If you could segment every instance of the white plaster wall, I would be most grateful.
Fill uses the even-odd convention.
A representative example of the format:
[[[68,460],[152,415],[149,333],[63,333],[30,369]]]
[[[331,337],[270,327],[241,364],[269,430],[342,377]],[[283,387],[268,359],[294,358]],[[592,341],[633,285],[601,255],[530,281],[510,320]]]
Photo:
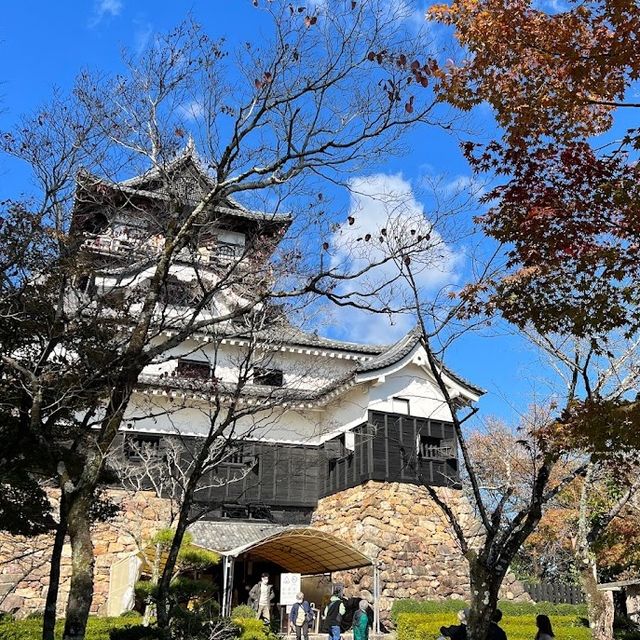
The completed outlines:
[[[205,402],[188,399],[170,399],[166,396],[134,394],[125,416],[123,430],[133,429],[137,432],[199,436],[205,436],[209,429],[212,412],[211,407]],[[233,436],[301,443],[317,444],[323,428],[322,411],[299,410],[282,407],[276,407],[265,410],[256,410],[255,414],[243,417],[233,427]]]
[[[369,409],[392,413],[392,398],[397,397],[409,400],[410,412],[412,416],[451,421],[451,414],[441,393],[422,368],[412,363],[400,370],[386,377],[384,383],[378,386],[371,386],[369,390]]]
[[[243,233],[215,228],[211,230],[213,234],[217,235],[220,241],[244,247],[245,245],[245,236]]]
[[[410,364],[402,370],[388,376],[382,384],[366,383],[353,387],[321,407],[300,409],[279,406],[256,412],[239,420],[235,427],[234,436],[290,442],[317,444],[366,421],[368,409],[393,412],[392,399],[396,397],[409,399],[411,416],[450,421],[451,416],[438,390],[427,378],[425,373],[420,367]],[[181,433],[185,435],[205,435],[209,428],[211,407],[205,400],[196,400],[192,398],[177,398],[170,400],[168,396],[138,394],[133,398],[125,420],[134,424],[136,430],[163,433]]]
[[[254,366],[279,369],[283,370],[285,386],[289,388],[316,390],[344,376],[355,367],[356,361],[334,357],[323,357],[316,351],[317,356],[283,351],[272,352],[257,352],[253,362]],[[218,348],[212,343],[204,343],[194,340],[189,340],[164,354],[162,360],[146,367],[143,373],[151,375],[169,374],[177,368],[177,358],[181,357],[215,364],[214,376],[222,380],[230,382],[237,380],[237,369],[243,358],[243,350],[241,346],[222,344]]]

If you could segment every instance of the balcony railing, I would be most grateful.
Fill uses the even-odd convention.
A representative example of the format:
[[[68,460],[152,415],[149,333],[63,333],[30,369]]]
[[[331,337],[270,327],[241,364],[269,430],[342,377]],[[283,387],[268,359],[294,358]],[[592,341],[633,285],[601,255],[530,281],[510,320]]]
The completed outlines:
[[[144,240],[132,238],[125,235],[95,234],[86,233],[83,246],[95,252],[112,255],[129,255],[134,254],[151,256],[156,255],[161,251],[163,244],[163,239],[157,235]],[[218,261],[226,262],[235,260],[243,256],[244,246],[230,243],[219,242],[199,247],[196,253],[183,248],[177,255],[177,259],[186,262],[196,262],[208,263]]]

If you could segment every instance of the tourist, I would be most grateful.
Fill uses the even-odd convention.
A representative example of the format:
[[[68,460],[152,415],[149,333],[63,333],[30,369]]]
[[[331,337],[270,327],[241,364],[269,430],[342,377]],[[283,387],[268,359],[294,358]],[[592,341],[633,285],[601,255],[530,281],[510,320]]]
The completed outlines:
[[[496,609],[493,614],[487,638],[490,640],[508,640],[505,632],[499,625],[503,615],[500,609]]]
[[[536,625],[538,630],[534,640],[554,640],[554,634],[552,628],[551,622],[548,616],[543,614],[539,614],[536,618]]]
[[[359,603],[359,607],[353,617],[353,640],[368,640],[369,627],[370,625],[367,610],[370,604],[365,600],[361,600]]]
[[[301,592],[296,595],[296,600],[291,609],[289,617],[290,623],[294,628],[297,640],[301,640],[301,635],[304,636],[304,640],[308,640],[309,628],[313,621],[313,615],[310,604],[304,598],[304,594]]]
[[[263,573],[259,582],[250,590],[248,603],[256,612],[257,619],[264,619],[268,624],[270,621],[270,612],[271,604],[275,596],[273,588],[269,581],[269,574]]]
[[[453,640],[467,640],[467,628],[466,624],[469,611],[465,609],[458,612],[458,619],[460,623],[459,625],[453,625],[449,627],[441,626],[440,631],[441,635],[452,639]]]
[[[335,587],[329,602],[324,610],[323,616],[327,624],[329,635],[329,640],[340,640],[342,618],[346,612],[345,606],[341,598],[341,590],[339,587]]]

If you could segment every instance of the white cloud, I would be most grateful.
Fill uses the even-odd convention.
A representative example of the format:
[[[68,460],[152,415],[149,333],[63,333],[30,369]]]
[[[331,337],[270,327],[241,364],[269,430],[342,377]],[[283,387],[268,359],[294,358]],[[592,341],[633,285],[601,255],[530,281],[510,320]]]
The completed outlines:
[[[479,180],[471,176],[458,175],[447,182],[443,186],[443,191],[446,196],[453,198],[478,199],[485,195],[487,191],[486,184]]]
[[[204,114],[204,106],[198,101],[194,100],[194,101],[180,105],[178,108],[180,115],[184,118],[188,120],[195,120],[200,117]]]
[[[116,17],[121,13],[123,6],[122,0],[97,0],[94,4],[94,10],[93,15],[89,22],[89,27],[95,27],[106,17]]]
[[[422,295],[427,295],[459,281],[464,259],[464,255],[449,246],[427,217],[422,203],[416,198],[411,184],[400,175],[375,174],[370,176],[355,178],[350,181],[351,201],[347,220],[340,225],[331,238],[332,266],[344,268],[353,272],[394,253],[394,249],[416,242],[418,238],[424,237],[420,252],[411,255],[412,271]],[[333,328],[342,338],[378,342],[391,342],[399,338],[412,327],[414,321],[410,314],[386,315],[344,310],[340,315],[341,323]],[[392,261],[372,270],[356,282],[348,284],[351,291],[369,290],[383,283],[387,283],[382,300],[390,300],[395,307],[401,307],[410,300],[410,290],[405,280],[399,274],[399,265]]]
[[[134,21],[136,28],[133,37],[133,48],[136,54],[140,56],[146,48],[153,33],[153,25],[148,22]]]

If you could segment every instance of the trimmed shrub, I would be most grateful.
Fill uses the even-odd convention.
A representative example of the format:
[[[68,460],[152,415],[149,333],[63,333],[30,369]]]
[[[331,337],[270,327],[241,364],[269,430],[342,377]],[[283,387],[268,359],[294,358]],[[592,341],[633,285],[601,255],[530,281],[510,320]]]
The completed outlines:
[[[502,601],[497,604],[505,616],[535,616],[539,614],[544,614],[550,616],[587,616],[586,604],[573,605],[569,604],[556,604],[547,602],[533,603],[521,603],[509,601]],[[398,624],[398,616],[402,613],[443,613],[450,612],[454,613],[469,606],[465,601],[454,599],[448,599],[440,601],[421,601],[408,599],[395,601],[392,606],[391,617],[394,623]]]
[[[140,625],[133,625],[112,629],[109,633],[110,640],[154,640],[158,637],[159,633],[157,629],[153,627]]]
[[[32,619],[14,620],[4,620],[0,621],[0,638],[3,640],[41,640],[42,634],[42,619],[38,618],[30,618]],[[109,640],[110,636],[110,631],[115,628],[119,628],[131,625],[133,618],[100,618],[91,616],[88,621],[85,640]],[[64,620],[58,620],[55,628],[56,638],[62,638],[62,634],[64,626]]]
[[[435,640],[440,634],[440,627],[458,624],[456,615],[452,613],[402,613],[398,615],[397,632],[397,640]],[[532,640],[536,634],[535,616],[529,614],[525,616],[504,616],[501,625],[510,640]],[[552,621],[553,627],[557,637],[563,640],[590,640],[591,636],[590,629],[581,625],[579,619],[575,616],[553,616]]]
[[[391,617],[394,623],[398,624],[398,616],[403,613],[442,613],[451,612],[456,613],[468,606],[465,601],[456,599],[447,599],[440,601],[430,601],[428,600],[422,601],[408,599],[404,600],[397,600],[392,604]]]
[[[239,631],[238,640],[275,640],[279,637],[269,629],[270,628],[261,621],[253,617],[251,618],[233,618],[232,623]]]
[[[232,609],[231,614],[231,619],[242,618],[250,619],[256,617],[256,612],[253,608],[248,605],[238,605]]]
[[[544,614],[550,616],[587,616],[587,604],[557,604],[549,602],[527,603],[521,603],[509,601],[501,601],[498,606],[505,615],[520,616],[535,616],[539,614]]]

